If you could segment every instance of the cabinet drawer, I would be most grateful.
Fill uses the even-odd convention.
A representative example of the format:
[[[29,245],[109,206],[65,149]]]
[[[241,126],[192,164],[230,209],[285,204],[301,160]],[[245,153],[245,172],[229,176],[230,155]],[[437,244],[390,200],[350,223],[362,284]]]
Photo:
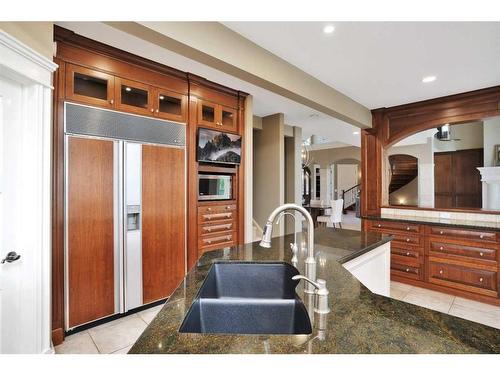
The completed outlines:
[[[430,227],[430,235],[433,236],[444,237],[448,237],[451,239],[465,239],[483,242],[496,242],[496,233],[494,232],[479,231],[464,229],[455,229],[443,227]]]
[[[447,243],[434,241],[430,241],[430,246],[429,250],[431,254],[437,256],[445,254],[470,258],[477,259],[481,259],[493,261],[496,261],[496,250],[491,248],[483,248],[471,246]]]
[[[199,228],[199,235],[202,236],[212,236],[217,233],[218,235],[222,232],[230,232],[235,230],[235,222],[233,221],[228,221],[226,222],[222,222],[218,224],[212,225],[214,224],[200,225]]]
[[[237,210],[236,209],[236,204],[225,204],[227,205],[199,206],[198,209],[198,214],[206,214],[223,213],[233,211]]]
[[[459,289],[478,292],[483,294],[494,295],[496,296],[497,286],[497,273],[493,271],[480,269],[471,268],[459,265],[453,265],[430,261],[429,264],[429,282],[436,284],[449,286]]]
[[[393,258],[397,261],[403,261],[403,263],[406,259],[409,264],[420,263],[423,258],[422,250],[418,248],[413,248],[409,247],[405,248],[403,247],[395,246],[391,243],[391,254]]]
[[[422,280],[422,268],[418,265],[408,265],[401,262],[396,262],[391,260],[391,274],[417,280]]]
[[[401,231],[409,233],[420,233],[420,225],[403,223],[403,222],[380,221],[375,221],[371,223],[371,228],[376,230],[380,230],[385,231],[383,230],[396,231]]]
[[[219,234],[214,236],[204,237],[199,237],[198,244],[199,249],[205,250],[210,249],[215,249],[229,246],[233,246],[235,244],[236,236],[236,232],[232,232],[225,234]]]
[[[221,213],[216,213],[202,214],[198,215],[198,221],[200,224],[204,223],[208,223],[224,221],[231,220],[236,217],[234,212],[223,212]]]
[[[420,246],[424,243],[423,242],[420,236],[400,234],[396,233],[383,232],[394,236],[392,243],[396,245],[396,246],[401,245],[405,245]]]

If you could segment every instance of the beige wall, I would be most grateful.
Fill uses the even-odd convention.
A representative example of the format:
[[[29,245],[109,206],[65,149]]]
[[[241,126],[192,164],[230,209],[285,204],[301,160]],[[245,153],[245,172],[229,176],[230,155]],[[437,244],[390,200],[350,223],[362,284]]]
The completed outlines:
[[[361,151],[359,147],[350,146],[348,147],[332,148],[328,149],[313,151],[310,152],[310,159],[312,160],[311,164],[319,164],[323,168],[327,168],[331,164],[341,160],[348,159],[354,159],[360,162],[361,160]]]
[[[0,22],[0,28],[20,41],[51,60],[53,57],[53,22]]]
[[[254,130],[253,135],[253,141],[254,145],[253,154],[253,212],[254,218],[260,227],[263,228],[268,217],[272,210],[278,206],[284,203],[284,169],[285,164],[284,155],[284,115],[280,113],[262,118],[262,130]],[[282,232],[281,228],[275,227],[273,232],[274,236],[279,236]]]
[[[302,129],[299,127],[289,127],[289,135],[285,137],[285,203],[293,203],[301,205],[302,201],[301,181],[302,175],[301,146],[302,148]],[[289,216],[287,216],[285,221],[286,225],[285,229],[285,233],[293,233],[301,230],[300,214],[295,214],[295,221]]]

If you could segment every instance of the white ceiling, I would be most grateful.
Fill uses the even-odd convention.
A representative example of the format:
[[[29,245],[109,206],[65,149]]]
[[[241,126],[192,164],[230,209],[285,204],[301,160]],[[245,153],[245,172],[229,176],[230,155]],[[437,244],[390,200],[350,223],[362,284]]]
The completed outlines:
[[[99,22],[57,22],[56,24],[87,37],[146,58],[159,62],[178,69],[200,75],[210,80],[248,93],[253,96],[253,108],[254,114],[261,117],[277,113],[284,113],[286,124],[301,127],[303,131],[304,140],[312,135],[319,135],[328,140],[334,140],[349,145],[360,146],[360,136],[352,133],[359,132],[359,129],[342,121],[319,112],[308,107],[217,70],[138,38],[125,33]]]
[[[496,85],[500,85],[500,22],[331,22],[336,27],[333,34],[323,34],[324,22],[224,22],[226,26],[369,108],[387,107]],[[429,75],[437,75],[437,81],[425,84],[420,80]]]

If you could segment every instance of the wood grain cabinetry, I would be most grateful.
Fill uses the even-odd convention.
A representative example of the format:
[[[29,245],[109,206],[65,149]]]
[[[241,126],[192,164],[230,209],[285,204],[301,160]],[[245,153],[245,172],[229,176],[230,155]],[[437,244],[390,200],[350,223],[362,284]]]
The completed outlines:
[[[183,149],[160,146],[142,145],[142,152],[142,212],[143,216],[142,220],[143,296],[143,302],[147,303],[168,297],[172,293],[184,276],[185,268],[185,209],[185,161]]]
[[[198,124],[201,126],[214,129],[231,132],[235,132],[238,130],[237,117],[237,110],[230,107],[214,103],[204,100],[198,100]]]
[[[114,268],[115,260],[114,223],[114,172],[114,148],[113,141],[68,137],[68,214],[67,263],[69,291],[67,297],[69,301],[69,320],[68,325],[72,327],[114,314],[116,309],[114,300],[115,286]]]
[[[124,78],[100,71],[68,63],[66,70],[66,98],[72,101],[145,116],[150,116],[178,122],[187,122],[187,96],[167,88],[152,85],[136,80]]]
[[[472,229],[465,227],[449,227],[437,225],[406,223],[400,221],[378,220],[365,220],[364,226],[368,230],[393,235],[394,239],[391,243],[391,277],[395,280],[470,298],[493,304],[500,305],[498,276],[500,260],[500,239],[497,231]]]
[[[206,251],[223,247],[232,246],[237,243],[237,205],[234,203],[228,203],[226,204],[204,204],[198,206],[198,248],[200,254]]]

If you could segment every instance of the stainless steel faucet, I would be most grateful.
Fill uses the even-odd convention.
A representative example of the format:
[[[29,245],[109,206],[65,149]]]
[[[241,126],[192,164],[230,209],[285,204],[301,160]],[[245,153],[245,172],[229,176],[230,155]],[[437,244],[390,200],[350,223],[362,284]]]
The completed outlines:
[[[304,207],[294,204],[289,203],[278,207],[269,215],[268,219],[263,231],[263,237],[260,243],[260,247],[270,248],[271,244],[273,225],[274,221],[279,214],[287,210],[295,210],[301,213],[306,218],[308,235],[307,244],[307,257],[305,261],[305,276],[312,280],[316,280],[316,262],[314,256],[314,226],[312,218],[308,211]],[[305,292],[311,294],[315,293],[315,288],[311,283],[307,283],[304,289]]]

